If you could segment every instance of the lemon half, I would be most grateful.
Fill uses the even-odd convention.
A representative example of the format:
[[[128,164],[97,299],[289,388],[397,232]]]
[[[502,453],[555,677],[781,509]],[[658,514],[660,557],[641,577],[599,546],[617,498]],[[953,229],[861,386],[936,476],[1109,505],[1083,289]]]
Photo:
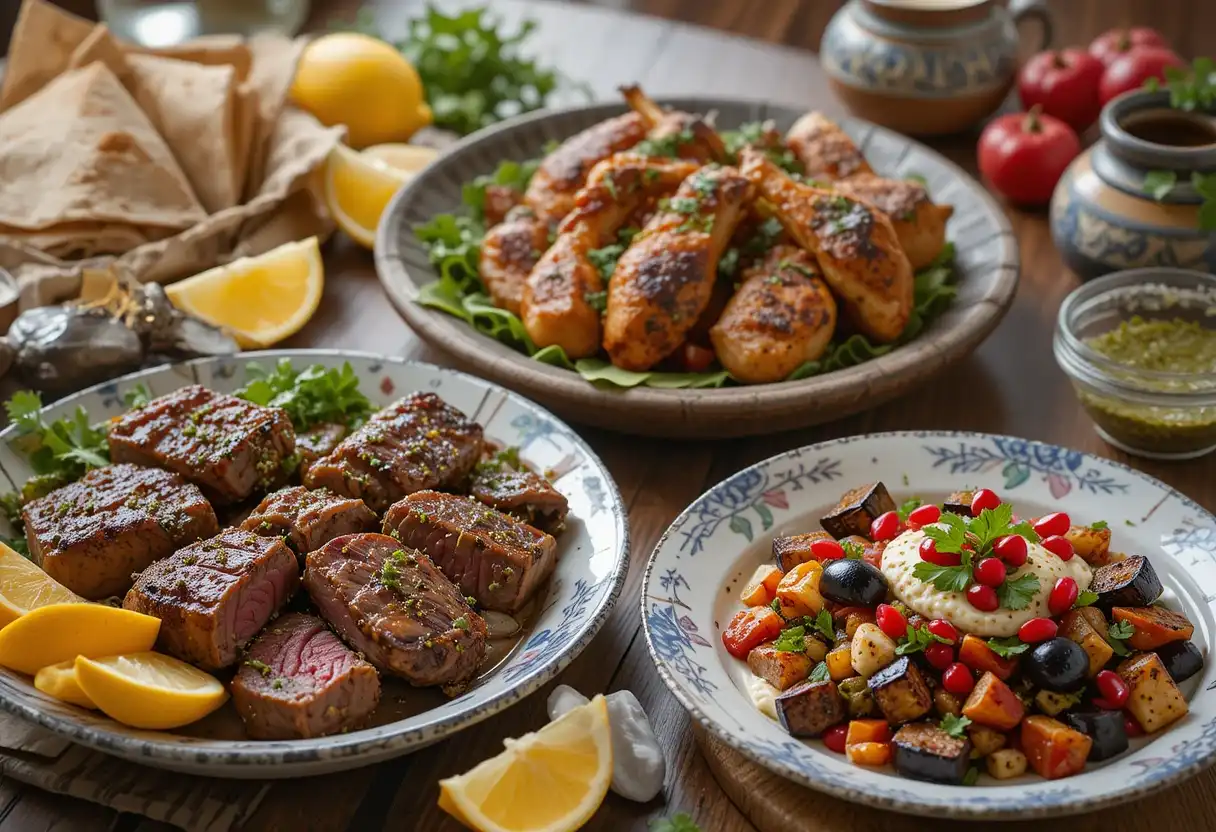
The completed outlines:
[[[226,689],[215,677],[173,657],[154,652],[139,652],[94,659],[79,657],[75,663],[76,680],[84,694],[106,715],[131,727],[153,730],[167,730],[195,722],[221,706],[229,698]]]

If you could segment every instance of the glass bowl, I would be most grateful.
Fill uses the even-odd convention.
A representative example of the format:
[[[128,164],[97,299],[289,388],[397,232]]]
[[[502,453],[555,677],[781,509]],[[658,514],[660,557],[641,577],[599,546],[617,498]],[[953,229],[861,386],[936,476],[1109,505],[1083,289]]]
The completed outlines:
[[[1131,454],[1158,459],[1185,459],[1201,456],[1216,448],[1216,366],[1197,366],[1195,372],[1167,372],[1113,360],[1090,346],[1093,340],[1136,318],[1148,321],[1184,321],[1196,324],[1216,338],[1216,276],[1180,269],[1154,267],[1118,272],[1086,283],[1066,297],[1060,309],[1053,344],[1055,358],[1072,383],[1080,402],[1095,423],[1095,428],[1105,441]]]

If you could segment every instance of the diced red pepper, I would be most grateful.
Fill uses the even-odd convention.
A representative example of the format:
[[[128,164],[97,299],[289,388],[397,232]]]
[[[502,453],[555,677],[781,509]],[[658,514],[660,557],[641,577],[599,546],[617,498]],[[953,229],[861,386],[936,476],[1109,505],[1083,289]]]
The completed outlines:
[[[1056,779],[1073,775],[1083,770],[1092,745],[1092,738],[1050,717],[1039,715],[1033,715],[1024,719],[1021,725],[1021,740],[1024,752],[1031,767],[1044,779]]]
[[[736,658],[745,660],[754,647],[777,638],[784,626],[784,620],[769,607],[755,607],[737,612],[722,634],[723,643],[728,652]]]
[[[984,639],[968,634],[963,639],[959,649],[958,660],[976,672],[977,676],[989,671],[1002,680],[1007,680],[1017,667],[1017,657],[1003,658],[998,655],[989,647]]]

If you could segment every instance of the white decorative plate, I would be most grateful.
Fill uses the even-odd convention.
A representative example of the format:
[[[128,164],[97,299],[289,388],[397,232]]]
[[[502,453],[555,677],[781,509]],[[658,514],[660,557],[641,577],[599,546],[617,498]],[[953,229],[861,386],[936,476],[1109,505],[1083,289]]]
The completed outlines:
[[[181,734],[136,730],[119,725],[103,715],[61,702],[36,691],[29,678],[0,668],[0,706],[83,745],[142,764],[216,777],[253,778],[301,777],[368,765],[420,748],[490,716],[536,690],[567,666],[584,648],[605,621],[622,587],[628,563],[627,519],[615,484],[597,456],[568,426],[528,400],[484,380],[439,367],[375,355],[328,350],[276,350],[216,359],[202,359],[143,371],[72,395],[45,409],[48,419],[63,417],[82,405],[95,423],[123,412],[122,394],[141,382],[156,396],[196,382],[221,392],[232,392],[246,382],[246,366],[252,360],[269,369],[279,358],[291,358],[297,370],[316,363],[335,368],[348,361],[361,379],[360,390],[382,406],[416,390],[433,391],[483,425],[487,438],[520,447],[523,459],[538,469],[555,472],[555,485],[570,501],[568,528],[559,538],[559,562],[534,624],[506,660],[464,694],[448,701],[438,697],[434,708],[385,724],[332,737],[290,741],[254,741],[223,731],[210,732],[189,727]],[[0,433],[0,491],[19,487],[32,473],[22,456],[11,449],[12,429]]]
[[[869,806],[928,816],[997,820],[1074,814],[1131,800],[1186,779],[1216,760],[1216,666],[1209,661],[1216,627],[1212,606],[1216,599],[1216,519],[1196,503],[1154,479],[1118,463],[1060,447],[1008,437],[958,432],[899,432],[845,438],[793,450],[743,470],[706,492],[678,517],[655,548],[644,578],[642,612],[649,649],[661,676],[690,714],[716,737],[763,766],[798,783]],[[818,520],[849,486],[883,480],[897,502],[914,495],[938,502],[951,492],[968,487],[992,487],[1024,517],[1062,510],[1079,522],[1109,521],[1115,550],[1149,556],[1165,588],[1167,603],[1185,612],[1195,625],[1194,642],[1208,659],[1202,674],[1181,685],[1190,703],[1190,714],[1156,736],[1132,741],[1131,751],[1072,777],[1048,782],[1032,774],[1004,783],[983,775],[975,787],[938,785],[901,778],[891,769],[869,769],[851,764],[816,741],[798,741],[754,708],[745,690],[748,668],[723,650],[720,629],[740,607],[740,586],[760,563],[770,561],[774,535],[819,529]]]

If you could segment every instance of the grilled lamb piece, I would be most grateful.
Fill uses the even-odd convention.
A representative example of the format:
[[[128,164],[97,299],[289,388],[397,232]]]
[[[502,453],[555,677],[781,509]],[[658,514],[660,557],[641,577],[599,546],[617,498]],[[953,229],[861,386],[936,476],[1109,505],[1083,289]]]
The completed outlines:
[[[425,551],[449,579],[486,609],[510,613],[518,611],[551,574],[556,564],[556,542],[552,536],[467,497],[428,491],[413,494],[393,505],[384,517],[384,531],[408,546]]]
[[[158,398],[113,421],[108,437],[111,457],[115,462],[129,462],[170,469],[200,486],[209,499],[219,504],[235,503],[250,496],[255,488],[268,489],[283,478],[284,464],[293,454],[295,437],[288,415],[279,408],[264,407],[193,384]]]
[[[555,533],[562,529],[569,508],[567,498],[555,489],[550,482],[521,463],[516,448],[499,452],[478,464],[469,485],[469,493],[479,501],[543,530]]]
[[[296,557],[280,538],[262,537],[244,530],[226,529],[213,537],[190,545],[144,569],[124,599],[123,607],[162,619],[157,647],[166,652],[207,669],[221,669],[236,662],[237,653],[287,602],[300,584]]]
[[[216,533],[218,526],[215,512],[197,487],[171,472],[129,464],[121,464],[90,470],[83,478],[27,504],[22,511],[31,557],[47,574],[81,596],[95,600],[125,593],[134,581],[133,575],[181,546]]]
[[[250,646],[231,686],[233,701],[250,738],[271,740],[300,739],[330,735],[358,727],[376,707],[380,696],[380,678],[372,666],[350,650],[315,616],[291,612],[268,625]]]
[[[301,477],[305,475],[311,465],[321,458],[333,452],[338,446],[347,433],[347,428],[343,425],[335,423],[327,423],[312,427],[308,430],[296,435],[296,450],[299,460],[299,466],[298,470]]]
[[[311,488],[326,487],[338,494],[363,499],[373,511],[380,512],[407,494],[431,488],[454,488],[465,480],[481,456],[483,445],[482,427],[432,393],[415,393],[373,415],[369,421],[339,444],[336,450],[312,464],[304,476],[304,484]]]
[[[415,686],[445,685],[456,689],[471,680],[484,657],[488,632],[484,620],[471,609],[464,597],[425,554],[404,548],[398,541],[383,535],[368,533],[338,538],[308,554],[304,585],[323,616],[350,645],[381,671],[402,677]]]
[[[378,518],[361,500],[342,497],[323,489],[310,491],[300,485],[279,490],[265,497],[248,518],[242,523],[241,528],[261,535],[287,538],[287,542],[297,553],[304,555],[336,537],[374,529]]]

